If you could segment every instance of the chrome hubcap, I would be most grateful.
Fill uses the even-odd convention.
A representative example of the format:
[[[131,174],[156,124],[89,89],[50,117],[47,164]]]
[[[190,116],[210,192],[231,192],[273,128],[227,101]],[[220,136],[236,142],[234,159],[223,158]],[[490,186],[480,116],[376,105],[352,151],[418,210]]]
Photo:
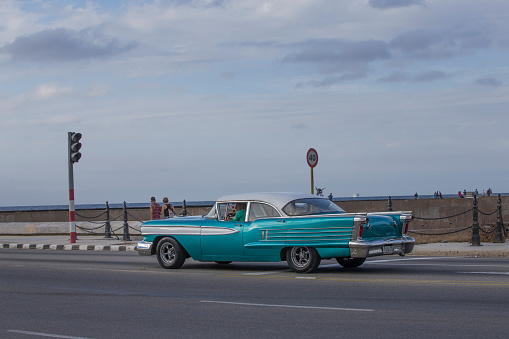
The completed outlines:
[[[306,247],[293,247],[291,253],[291,258],[292,262],[296,267],[300,267],[300,268],[304,267],[308,265],[310,260],[310,252],[308,248]]]
[[[169,264],[173,263],[174,262],[176,257],[176,253],[175,249],[173,245],[169,243],[166,243],[161,246],[160,251],[160,257],[164,263]]]

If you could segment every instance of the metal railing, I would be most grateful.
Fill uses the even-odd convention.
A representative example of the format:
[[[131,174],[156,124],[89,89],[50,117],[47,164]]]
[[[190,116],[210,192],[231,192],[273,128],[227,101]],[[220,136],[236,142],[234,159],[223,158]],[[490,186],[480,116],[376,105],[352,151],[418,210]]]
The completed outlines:
[[[432,218],[414,216],[414,219],[419,220],[428,220],[432,221],[441,220],[457,217],[472,212],[472,217],[473,221],[472,225],[455,229],[450,231],[441,232],[437,233],[423,232],[413,230],[409,230],[408,233],[431,236],[446,235],[461,232],[472,228],[472,246],[481,246],[480,241],[480,231],[486,234],[490,234],[496,232],[495,236],[494,243],[504,243],[504,236],[508,237],[509,229],[504,226],[502,215],[502,205],[501,194],[498,195],[497,208],[491,212],[484,212],[479,209],[478,204],[477,196],[474,194],[473,207],[463,212],[449,216]],[[497,219],[495,227],[492,229],[487,231],[479,226],[479,213],[485,216],[491,216],[497,213]],[[389,198],[388,207],[388,211],[392,211],[392,201],[390,196]]]
[[[112,238],[113,234],[119,241],[120,239],[116,232],[122,230],[122,239],[125,241],[131,241],[131,230],[136,231],[135,235],[141,235],[141,229],[135,227],[139,227],[140,227],[143,222],[129,212],[125,201],[124,200],[122,212],[115,217],[111,217],[109,203],[106,201],[105,211],[97,215],[90,216],[86,216],[76,212],[76,216],[79,217],[89,224],[96,224],[98,227],[86,227],[77,224],[75,227],[88,234],[102,234],[103,232],[96,232],[100,229],[104,228],[104,238]],[[183,200],[183,208],[179,216],[187,216],[191,215],[187,210],[186,200]],[[123,220],[123,225],[115,229],[112,229],[111,222],[119,219]],[[140,223],[134,227],[129,225],[129,217]],[[102,217],[105,216],[105,220],[95,220]]]

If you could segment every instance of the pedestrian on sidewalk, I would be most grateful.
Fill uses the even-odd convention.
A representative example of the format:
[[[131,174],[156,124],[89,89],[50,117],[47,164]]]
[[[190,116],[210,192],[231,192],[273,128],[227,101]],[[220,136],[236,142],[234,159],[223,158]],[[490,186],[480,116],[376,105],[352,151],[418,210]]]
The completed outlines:
[[[163,211],[164,219],[166,219],[173,218],[176,214],[175,210],[173,205],[169,203],[169,201],[167,197],[164,197],[163,200],[162,213]]]
[[[156,220],[161,219],[161,206],[156,202],[156,198],[155,197],[151,197],[150,214],[151,220]]]

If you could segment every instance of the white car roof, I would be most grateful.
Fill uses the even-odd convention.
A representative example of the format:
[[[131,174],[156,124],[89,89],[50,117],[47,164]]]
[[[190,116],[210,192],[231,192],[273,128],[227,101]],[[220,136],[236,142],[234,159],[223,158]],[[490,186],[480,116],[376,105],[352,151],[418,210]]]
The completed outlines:
[[[217,200],[218,202],[233,201],[261,201],[269,203],[282,210],[283,207],[291,201],[298,199],[310,198],[321,199],[326,199],[326,198],[315,195],[300,193],[288,193],[264,192],[259,193],[249,193],[237,194],[229,195],[221,197]]]

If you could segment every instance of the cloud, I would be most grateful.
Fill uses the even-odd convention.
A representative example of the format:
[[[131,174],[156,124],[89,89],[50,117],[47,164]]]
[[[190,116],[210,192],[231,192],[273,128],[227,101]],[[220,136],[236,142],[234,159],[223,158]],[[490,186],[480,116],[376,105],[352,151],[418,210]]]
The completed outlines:
[[[297,124],[291,125],[290,129],[291,128],[293,130],[300,130],[298,131],[306,130],[310,129],[309,125],[304,123],[299,123]]]
[[[230,4],[231,0],[188,0],[184,1],[180,0],[172,0],[174,1],[169,1],[170,4],[176,7],[183,6],[187,6],[197,8],[204,8],[225,7],[229,2]]]
[[[72,116],[56,115],[58,116],[52,116],[40,119],[32,119],[27,121],[28,124],[37,126],[56,125],[65,125],[79,122],[79,121],[76,117]]]
[[[59,86],[53,83],[49,83],[47,84],[42,84],[37,87],[34,93],[34,98],[42,100],[48,99],[57,96],[67,94],[72,92],[72,89],[69,87],[57,87]]]
[[[390,55],[385,42],[377,40],[368,40],[355,42],[330,39],[332,40],[311,40],[297,44],[296,46],[300,51],[291,53],[284,57],[283,63],[302,63],[325,64],[337,65],[344,64],[366,64],[381,59],[388,59]]]
[[[472,29],[455,31],[451,30],[444,31],[432,29],[419,29],[406,32],[393,39],[389,44],[390,50],[395,52],[399,51],[403,56],[412,58],[423,59],[436,59],[449,58],[460,55],[466,55],[472,53],[473,50],[486,49],[491,46],[491,40],[489,36],[480,30],[476,30]]]
[[[225,72],[221,73],[221,79],[231,80],[235,78],[235,73],[231,72]]]
[[[297,84],[296,88],[312,87],[319,88],[328,87],[341,82],[360,79],[366,77],[368,65],[379,60],[391,58],[385,42],[376,40],[368,40],[356,42],[332,39],[325,39],[321,40],[311,40],[287,46],[298,50],[288,54],[283,58],[282,63],[303,64],[309,64],[315,66],[318,73],[325,74],[342,74],[337,76],[331,75],[321,80],[311,80]]]
[[[136,45],[132,43],[121,45],[117,39],[105,37],[99,29],[86,29],[79,31],[63,28],[49,29],[28,35],[16,38],[12,43],[7,44],[0,48],[0,52],[11,56],[12,60],[43,62],[50,62],[73,61],[86,59],[110,57],[127,52],[133,49]]]
[[[377,80],[380,82],[399,82],[408,80],[408,77],[406,73],[399,71],[395,72],[394,72],[390,75],[386,77],[383,77]]]
[[[499,87],[503,85],[502,81],[492,77],[489,77],[485,78],[481,78],[476,80],[476,83],[482,85],[495,87]]]
[[[433,81],[443,79],[448,77],[449,76],[445,73],[441,71],[428,71],[430,72],[425,72],[417,75],[412,78],[412,81],[418,82],[422,82]]]
[[[406,7],[416,5],[424,6],[424,0],[370,0],[369,2],[369,6],[379,9],[386,9],[402,7]]]
[[[411,76],[404,72],[400,71],[397,71],[386,77],[379,78],[377,82],[405,82],[409,81],[414,82],[423,82],[439,80],[444,79],[450,76],[444,72],[440,71],[432,71],[420,73],[416,75]]]
[[[318,88],[329,87],[338,83],[353,80],[361,79],[366,77],[366,74],[362,73],[346,73],[342,75],[335,77],[328,77],[321,80],[310,80],[305,82],[301,82],[296,85],[296,88],[300,88],[311,87]]]

